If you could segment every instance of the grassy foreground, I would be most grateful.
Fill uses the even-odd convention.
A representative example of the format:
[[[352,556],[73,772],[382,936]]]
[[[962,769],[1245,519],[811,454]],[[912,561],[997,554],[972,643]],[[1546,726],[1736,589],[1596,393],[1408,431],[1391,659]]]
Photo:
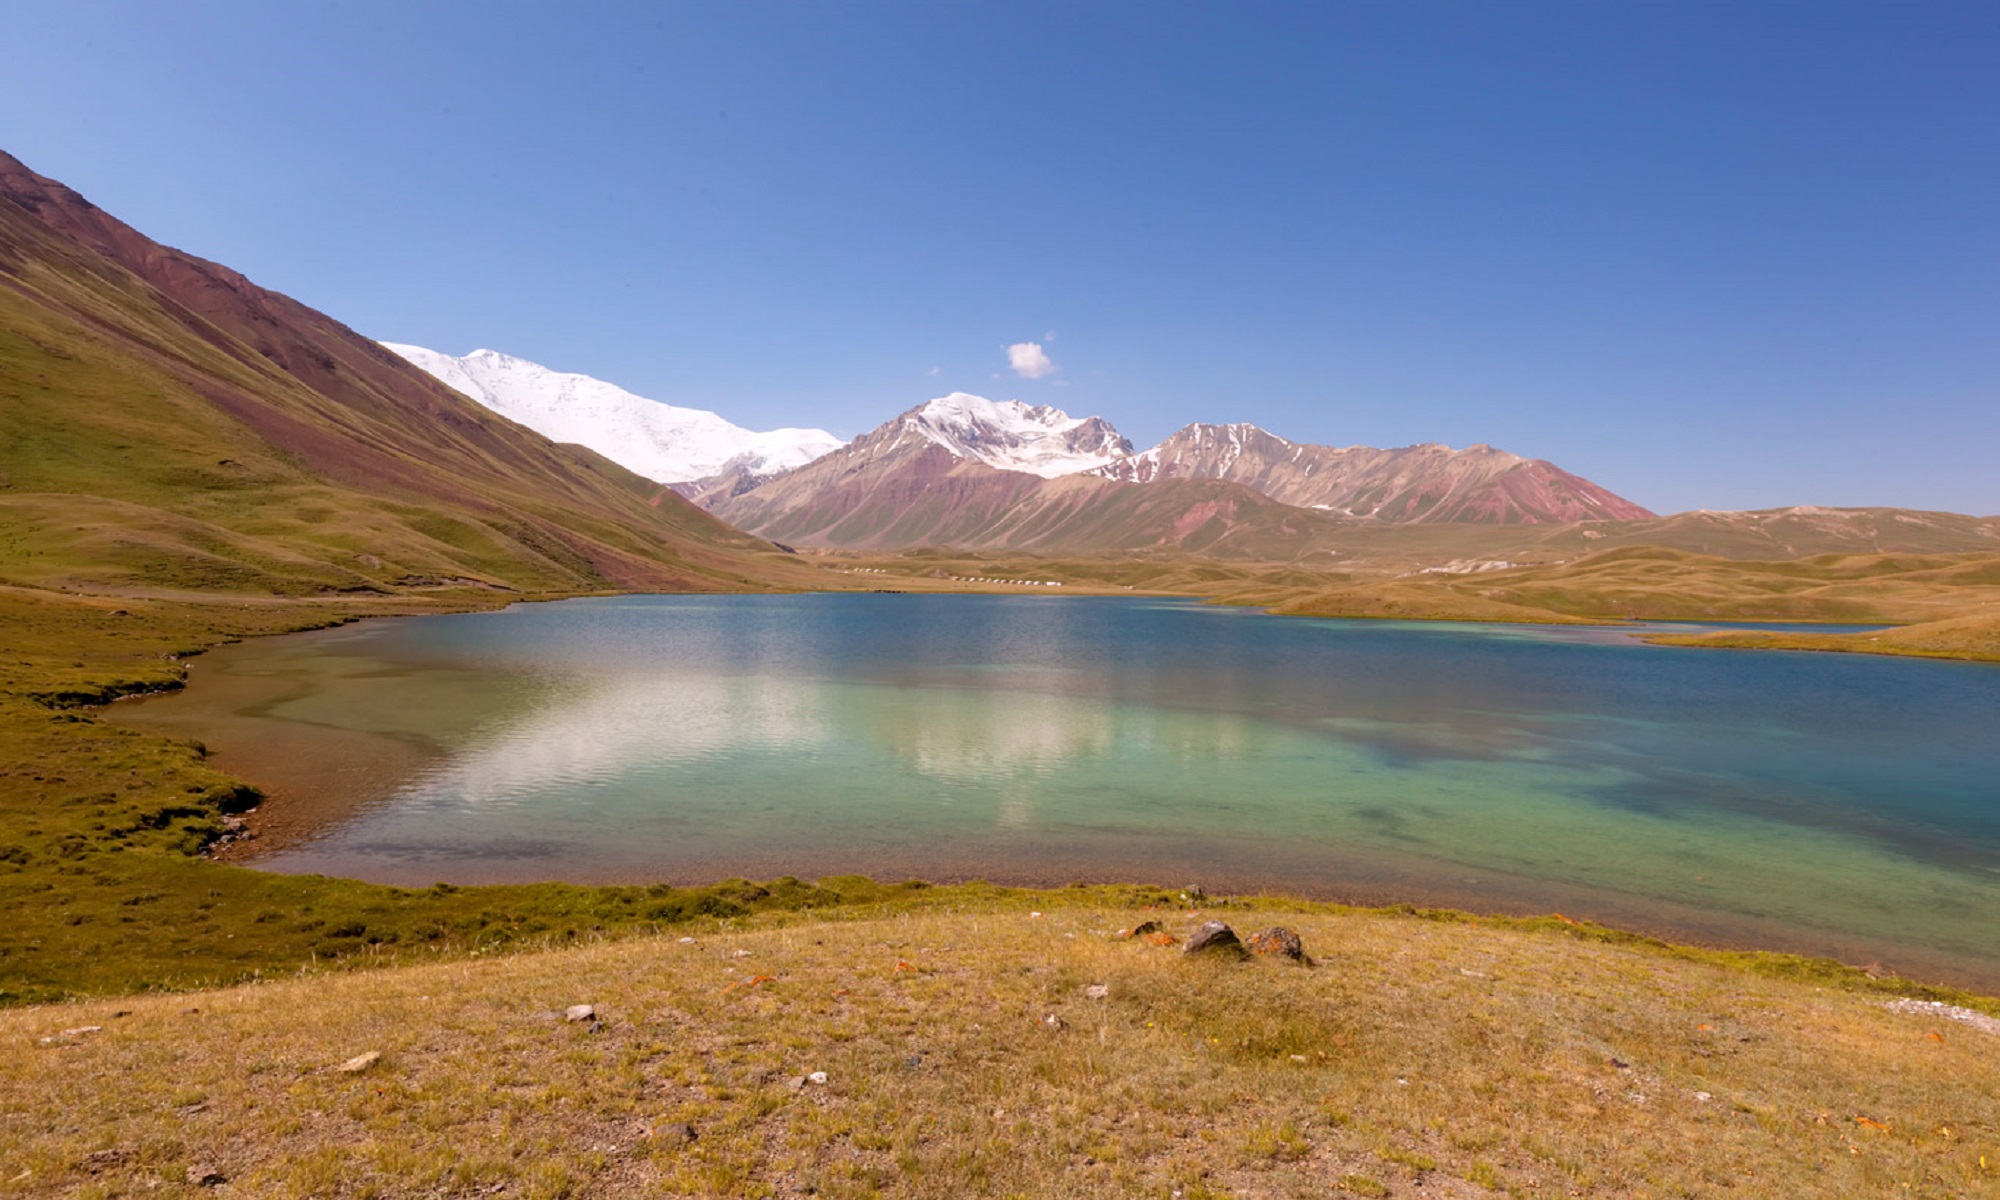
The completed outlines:
[[[1550,920],[1509,926],[1384,912],[1143,911],[1082,892],[1034,912],[1003,898],[891,915],[775,916],[702,923],[680,934],[362,974],[267,982],[230,990],[0,1011],[0,1195],[196,1194],[203,1178],[255,1196],[1182,1196],[2000,1196],[2000,1096],[1990,1073],[2000,1035],[1932,1013],[1891,1010],[1880,995],[1765,975]],[[1314,963],[1200,958],[1117,931],[1149,916],[1177,933],[1212,915],[1248,932],[1278,920],[1299,929]],[[575,1004],[594,1005],[597,1020],[562,1020]]]

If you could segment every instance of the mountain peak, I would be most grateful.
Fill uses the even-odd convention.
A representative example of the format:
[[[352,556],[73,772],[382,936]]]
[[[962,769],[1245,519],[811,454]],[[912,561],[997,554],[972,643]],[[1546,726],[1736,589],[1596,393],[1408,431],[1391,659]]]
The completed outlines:
[[[557,441],[584,445],[637,473],[661,483],[683,483],[731,472],[763,477],[800,466],[842,445],[841,439],[819,429],[747,430],[707,410],[683,408],[648,399],[587,375],[561,372],[499,351],[479,349],[458,357],[416,346],[384,342],[385,347],[488,408]]]
[[[968,393],[954,392],[911,409],[893,422],[958,456],[1003,470],[1023,472],[1049,478],[1094,469],[1132,452],[1132,444],[1099,416],[1076,418],[1049,405],[1031,406],[1020,400],[995,401]]]

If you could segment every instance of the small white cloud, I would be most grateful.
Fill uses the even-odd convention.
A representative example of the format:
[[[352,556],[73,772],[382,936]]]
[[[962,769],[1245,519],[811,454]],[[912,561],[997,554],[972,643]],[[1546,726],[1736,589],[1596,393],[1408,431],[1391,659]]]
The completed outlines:
[[[1065,379],[1052,380],[1052,386],[1061,387],[1066,387],[1070,386],[1070,381]]]
[[[1046,354],[1041,344],[1030,342],[1011,344],[1007,348],[1010,367],[1016,374],[1028,379],[1038,379],[1056,372],[1059,368]]]
[[[929,369],[928,374],[930,377],[935,378],[941,376],[941,368],[935,366]]]
[[[1053,344],[1057,339],[1057,333],[1053,330],[1047,330],[1044,335],[1043,342],[1049,344]]]

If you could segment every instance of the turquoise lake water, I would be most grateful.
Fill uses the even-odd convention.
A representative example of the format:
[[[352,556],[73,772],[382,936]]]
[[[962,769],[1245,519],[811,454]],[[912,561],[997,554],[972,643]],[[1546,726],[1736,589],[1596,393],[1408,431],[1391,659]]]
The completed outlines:
[[[2000,980],[2000,669],[1979,664],[1644,646],[1620,629],[1291,619],[1183,602],[1130,598],[810,595],[588,599],[480,614],[389,620],[230,647],[198,660],[185,697],[146,705],[137,721],[205,737],[225,764],[272,788],[274,830],[296,791],[314,817],[252,859],[253,866],[415,884],[512,880],[673,881],[843,873],[1044,883],[1121,880],[1589,917],[1677,938],[1797,949],[1988,986]]]

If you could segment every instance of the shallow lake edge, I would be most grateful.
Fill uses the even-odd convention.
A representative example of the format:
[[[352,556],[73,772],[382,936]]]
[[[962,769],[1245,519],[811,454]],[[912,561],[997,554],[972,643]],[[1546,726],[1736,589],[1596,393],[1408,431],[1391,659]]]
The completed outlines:
[[[357,941],[349,957],[301,953],[295,939],[248,937],[221,954],[219,945],[185,952],[177,970],[166,972],[134,962],[131,970],[120,969],[121,955],[133,942],[128,937],[93,938],[92,953],[112,956],[90,980],[45,976],[0,987],[0,1004],[18,1004],[65,997],[142,990],[179,990],[259,977],[265,968],[294,970],[302,965],[389,965],[404,961],[437,961],[436,953],[472,952],[520,941],[504,931],[494,937],[445,935],[426,956],[416,959],[376,941]],[[1433,919],[1543,927],[1573,935],[1616,939],[1653,946],[1669,953],[1770,974],[1796,976],[1835,986],[1949,1001],[2000,1013],[2000,1000],[1963,989],[1877,975],[1827,959],[1765,951],[1727,950],[1667,942],[1647,935],[1570,922],[1566,918],[1483,916],[1465,911],[1394,905],[1380,911],[1405,912]],[[110,678],[64,692],[59,699],[45,692],[34,697],[42,712],[105,704],[124,696],[162,693],[181,686],[173,674],[181,659],[244,638],[319,629],[373,617],[427,615],[493,610],[515,604],[578,598],[575,593],[549,596],[497,596],[481,594],[425,598],[420,604],[373,612],[346,606],[338,610],[304,601],[274,624],[257,627],[241,621],[236,629],[212,630],[169,655],[172,670],[146,672],[144,678]],[[230,878],[255,877],[255,890],[268,899],[310,898],[324,918],[377,912],[389,904],[421,923],[426,898],[434,893],[316,877],[283,876],[214,864],[197,850],[160,850],[183,860],[170,872],[182,888],[195,889]],[[462,920],[468,909],[489,908],[519,922],[537,912],[573,921],[581,915],[610,916],[590,900],[603,901],[648,889],[547,884],[453,888],[446,894],[456,898],[447,913]],[[1004,894],[1010,907],[1075,897],[1074,889],[992,889],[982,885],[948,885],[923,889],[927,902],[994,904]],[[1354,907],[1266,897],[1257,904],[1266,911],[1331,909],[1352,911]],[[220,806],[215,806],[200,831],[210,846],[226,831]],[[726,882],[706,889],[668,889],[684,899],[725,892],[739,884]],[[612,923],[634,931],[660,928],[659,919]],[[100,725],[95,712],[58,719]],[[322,921],[335,929],[355,925],[356,921]],[[210,897],[241,890],[206,887]],[[171,738],[151,737],[160,747],[173,746]],[[0,970],[0,985],[15,970]],[[695,912],[688,920],[714,916]],[[148,737],[123,731],[124,737]]]

